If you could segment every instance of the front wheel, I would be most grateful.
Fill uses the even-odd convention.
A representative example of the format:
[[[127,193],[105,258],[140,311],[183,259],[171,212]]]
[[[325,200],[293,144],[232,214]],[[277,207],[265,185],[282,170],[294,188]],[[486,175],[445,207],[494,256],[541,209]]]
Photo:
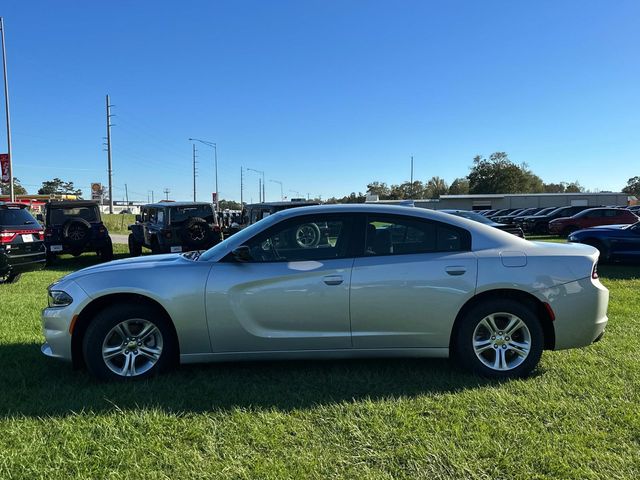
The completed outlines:
[[[142,253],[142,245],[136,241],[136,240],[133,234],[129,234],[128,239],[128,246],[131,258],[132,257],[137,257],[141,255]]]
[[[515,300],[493,300],[478,305],[470,310],[462,319],[454,340],[454,355],[463,367],[480,375],[493,378],[515,378],[528,376],[537,365],[542,355],[544,343],[543,331],[539,319],[527,305]]]
[[[89,372],[100,380],[107,380],[139,379],[153,376],[170,366],[176,359],[176,342],[168,321],[161,313],[145,305],[122,304],[109,307],[99,312],[91,322],[83,339],[83,355]]]
[[[98,254],[100,261],[104,262],[108,262],[112,260],[113,260],[113,246],[111,240],[109,239],[105,246],[101,248],[98,250]]]

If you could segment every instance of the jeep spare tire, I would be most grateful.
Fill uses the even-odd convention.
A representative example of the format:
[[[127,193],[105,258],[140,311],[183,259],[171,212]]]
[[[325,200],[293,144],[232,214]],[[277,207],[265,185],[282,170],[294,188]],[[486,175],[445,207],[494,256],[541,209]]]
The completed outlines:
[[[89,241],[91,225],[85,220],[81,218],[74,218],[67,221],[63,226],[63,239],[68,245],[76,248],[84,246]]]
[[[186,246],[197,248],[201,248],[206,246],[210,243],[212,235],[211,229],[205,219],[198,217],[192,217],[185,222],[183,231],[182,232],[182,238]]]

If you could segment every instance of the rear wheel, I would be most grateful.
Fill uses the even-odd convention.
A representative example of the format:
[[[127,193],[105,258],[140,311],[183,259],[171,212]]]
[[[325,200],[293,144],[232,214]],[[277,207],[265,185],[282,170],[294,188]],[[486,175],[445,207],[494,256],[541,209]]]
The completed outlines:
[[[462,319],[454,340],[454,355],[463,367],[480,375],[493,378],[510,378],[525,377],[537,366],[542,354],[544,343],[543,331],[539,320],[530,308],[525,304],[516,300],[505,299],[484,302],[471,309]]]
[[[606,263],[609,259],[609,255],[608,251],[606,247],[600,240],[594,239],[587,239],[582,243],[592,246],[598,250],[600,254],[599,259],[600,263]]]
[[[169,367],[176,360],[177,345],[168,321],[164,315],[156,310],[145,305],[122,304],[109,307],[99,312],[91,322],[83,339],[83,354],[87,367],[91,374],[102,380],[114,380],[146,378],[155,375]]]
[[[105,246],[98,250],[97,254],[98,254],[100,260],[104,262],[108,262],[112,260],[113,260],[113,246],[111,240],[109,239]]]
[[[133,234],[128,235],[128,246],[130,254],[130,256],[135,257],[140,256],[142,253],[142,245],[136,241],[136,240]]]

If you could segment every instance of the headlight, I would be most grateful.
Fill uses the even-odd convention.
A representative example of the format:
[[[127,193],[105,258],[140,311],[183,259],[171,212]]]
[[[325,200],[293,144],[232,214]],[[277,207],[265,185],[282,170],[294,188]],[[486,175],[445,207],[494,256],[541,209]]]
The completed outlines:
[[[73,301],[72,297],[63,291],[51,290],[48,293],[48,307],[62,307],[70,305]]]

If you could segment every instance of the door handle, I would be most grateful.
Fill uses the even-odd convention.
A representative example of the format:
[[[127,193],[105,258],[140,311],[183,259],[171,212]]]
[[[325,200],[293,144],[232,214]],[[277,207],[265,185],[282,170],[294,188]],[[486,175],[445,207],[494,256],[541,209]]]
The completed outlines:
[[[466,268],[462,266],[449,266],[445,268],[446,273],[453,276],[458,276],[462,275],[466,272]]]
[[[339,285],[343,283],[343,277],[338,275],[330,275],[323,277],[324,284],[331,285]]]

